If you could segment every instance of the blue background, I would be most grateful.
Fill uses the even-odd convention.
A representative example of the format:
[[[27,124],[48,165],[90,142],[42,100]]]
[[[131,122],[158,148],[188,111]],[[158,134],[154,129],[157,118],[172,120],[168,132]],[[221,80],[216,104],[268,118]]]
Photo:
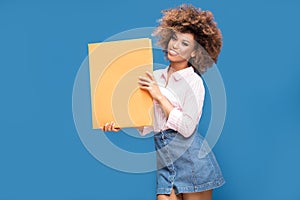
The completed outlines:
[[[160,10],[186,3],[190,3],[213,12],[224,37],[224,45],[219,59],[218,66],[223,78],[227,95],[227,115],[223,132],[214,150],[227,183],[222,187],[214,191],[214,199],[227,200],[280,199],[299,200],[300,138],[300,78],[299,48],[300,43],[299,12],[299,2],[295,0],[240,1],[236,0],[216,1],[180,1],[174,0],[152,1],[78,1],[13,1],[1,0],[0,5],[0,55],[1,59],[0,88],[1,93],[0,116],[1,129],[0,144],[0,199],[54,199],[59,200],[126,199],[130,200],[155,199],[155,173],[133,174],[116,171],[102,164],[87,151],[79,139],[72,116],[72,90],[77,71],[87,54],[87,43],[102,41],[114,34],[133,28],[156,26],[156,20],[161,17]],[[132,142],[129,137],[122,143]]]

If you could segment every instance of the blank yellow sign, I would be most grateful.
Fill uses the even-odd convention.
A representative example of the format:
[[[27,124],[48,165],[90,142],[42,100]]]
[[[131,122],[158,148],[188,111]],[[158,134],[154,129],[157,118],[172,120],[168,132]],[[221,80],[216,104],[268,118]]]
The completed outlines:
[[[146,126],[153,125],[154,116],[153,115],[153,101],[148,92],[140,89],[138,83],[138,76],[145,76],[146,71],[153,72],[153,60],[151,40],[148,38],[140,38],[142,39],[123,40],[119,41],[96,43],[88,44],[90,78],[92,117],[93,129],[103,127],[106,122],[114,121],[117,127],[123,128],[128,127]]]

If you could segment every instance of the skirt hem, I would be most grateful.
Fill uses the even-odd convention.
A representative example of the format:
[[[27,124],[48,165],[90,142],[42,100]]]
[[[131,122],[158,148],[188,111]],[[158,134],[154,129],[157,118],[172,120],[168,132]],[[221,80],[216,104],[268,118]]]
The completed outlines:
[[[202,185],[198,185],[192,186],[194,185],[188,186],[181,186],[179,187],[175,185],[172,187],[174,187],[175,193],[176,195],[182,193],[188,193],[201,192],[213,189],[215,189],[223,185],[225,182],[224,178],[221,178],[214,181],[209,182],[201,184]],[[156,194],[171,194],[172,188],[157,188],[157,190]]]

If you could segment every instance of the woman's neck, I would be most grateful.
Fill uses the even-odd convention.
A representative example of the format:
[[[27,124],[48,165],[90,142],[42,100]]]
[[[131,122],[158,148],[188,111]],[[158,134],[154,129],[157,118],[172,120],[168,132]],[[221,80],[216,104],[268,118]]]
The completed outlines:
[[[169,70],[172,70],[174,72],[179,70],[184,69],[188,67],[189,67],[188,64],[188,62],[179,63],[175,63],[174,62],[170,63],[170,67]]]

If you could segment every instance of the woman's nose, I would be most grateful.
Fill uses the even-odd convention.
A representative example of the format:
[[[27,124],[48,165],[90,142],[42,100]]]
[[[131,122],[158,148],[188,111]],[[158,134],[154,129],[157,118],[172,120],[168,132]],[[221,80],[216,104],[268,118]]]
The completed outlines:
[[[173,48],[176,49],[177,49],[179,44],[178,45],[178,41],[175,41],[173,44]]]

